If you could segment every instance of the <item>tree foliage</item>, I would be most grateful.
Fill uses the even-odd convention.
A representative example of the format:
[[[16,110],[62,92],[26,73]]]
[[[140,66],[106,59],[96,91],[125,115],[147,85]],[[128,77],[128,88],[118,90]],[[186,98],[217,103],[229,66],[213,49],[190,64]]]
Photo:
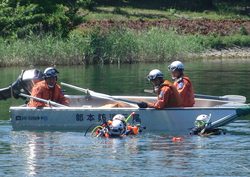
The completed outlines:
[[[181,10],[191,10],[195,11],[214,10],[219,7],[223,9],[231,12],[232,9],[243,14],[249,14],[249,8],[250,4],[248,0],[180,0],[118,0],[0,0],[0,37],[23,38],[31,34],[41,35],[39,34],[49,33],[53,35],[67,36],[70,30],[82,22],[83,18],[79,12],[79,8],[86,8],[93,11],[95,6],[106,6],[122,7],[126,6],[138,8],[146,8],[166,9],[171,8]]]
[[[47,33],[56,34],[67,35],[70,30],[75,26],[81,22],[81,17],[77,14],[78,10],[81,6],[88,6],[91,4],[91,0],[1,0],[0,9],[0,36],[5,37],[23,38],[27,35],[32,34],[40,34]]]

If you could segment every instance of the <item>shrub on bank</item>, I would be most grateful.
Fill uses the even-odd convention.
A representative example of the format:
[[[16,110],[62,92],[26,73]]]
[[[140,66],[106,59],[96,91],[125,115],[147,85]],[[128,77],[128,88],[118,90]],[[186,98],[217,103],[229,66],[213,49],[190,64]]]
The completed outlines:
[[[243,35],[235,34],[237,35],[227,36],[201,36],[201,42],[203,46],[207,49],[215,49],[228,48],[237,47],[235,46],[242,47],[250,47],[250,36],[248,35]]]
[[[139,31],[128,29],[115,29],[111,31],[102,33],[104,32],[95,31],[90,34],[90,48],[92,49],[88,54],[86,58],[87,63],[129,63],[141,61],[150,62],[169,60],[173,58],[184,57],[187,53],[194,52],[199,52],[203,50],[203,46],[198,42],[196,37],[192,35],[178,35],[175,30],[168,30],[157,28],[151,28],[153,29]]]
[[[97,29],[82,33],[78,31],[74,31],[69,34],[68,38],[56,37],[51,35],[41,36],[32,35],[24,39],[0,39],[0,66],[21,65],[69,65],[90,64],[101,63],[105,64],[112,63],[130,63],[143,61],[144,62],[155,62],[171,60],[179,57],[187,58],[188,54],[193,53],[199,53],[207,49],[240,46],[250,46],[250,35],[219,36],[183,35],[178,34],[174,29],[170,30],[155,28],[139,31],[128,29],[116,29],[104,32]]]

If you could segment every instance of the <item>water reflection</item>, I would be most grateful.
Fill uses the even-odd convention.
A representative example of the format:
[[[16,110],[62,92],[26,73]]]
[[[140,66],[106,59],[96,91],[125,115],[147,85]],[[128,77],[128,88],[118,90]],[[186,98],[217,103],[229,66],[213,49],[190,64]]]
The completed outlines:
[[[250,121],[249,116],[226,126],[228,133],[224,135],[207,138],[195,136],[184,136],[184,141],[178,142],[172,142],[172,137],[167,135],[154,133],[147,134],[146,132],[138,136],[123,138],[125,139],[101,139],[82,136],[85,133],[73,132],[49,132],[11,131],[11,125],[5,122],[0,124],[0,168],[0,176],[40,176],[133,176],[137,175],[142,176],[249,176],[250,156],[250,143],[249,139],[250,131]],[[144,95],[143,90],[151,87],[145,79],[146,74],[152,69],[157,68],[161,69],[167,77],[170,77],[166,69],[167,64],[140,64],[138,65],[124,65],[120,68],[113,66],[91,66],[87,68],[79,67],[59,67],[60,73],[60,80],[71,84],[80,86],[113,95],[121,94],[122,95]],[[250,84],[248,77],[250,74],[249,61],[236,62],[220,61],[212,61],[186,62],[186,72],[192,79],[197,93],[209,94],[213,95],[236,94],[247,96],[249,102],[250,94],[249,90]],[[7,86],[10,82],[15,80],[17,76],[23,68],[2,68],[3,78],[0,85]],[[24,100],[14,100],[1,101],[0,108],[0,119],[7,119],[9,116],[8,109],[10,105],[20,105]],[[70,94],[77,94],[72,90],[66,90]]]
[[[10,131],[10,124],[6,130],[1,125],[1,135],[0,140],[6,149],[0,148],[1,154],[6,153],[5,156],[0,157],[2,163],[4,158],[9,160],[1,164],[2,170],[11,172],[12,176],[85,176],[99,176],[105,174],[112,176],[130,176],[134,175],[145,176],[221,176],[229,176],[232,174],[237,174],[241,176],[247,176],[250,157],[250,146],[249,137],[243,133],[250,125],[250,120],[236,122],[226,127],[229,132],[225,135],[208,137],[190,136],[183,136],[183,141],[177,142],[173,142],[171,136],[165,134],[144,132],[137,136],[133,136],[120,139],[115,139],[95,138],[88,136],[84,136],[84,132],[50,132]]]
[[[32,176],[36,174],[36,167],[37,161],[36,163],[37,158],[36,151],[37,151],[36,146],[34,142],[34,140],[30,140],[32,141],[29,141],[28,147],[28,151],[26,152],[27,160],[27,172],[28,176]]]

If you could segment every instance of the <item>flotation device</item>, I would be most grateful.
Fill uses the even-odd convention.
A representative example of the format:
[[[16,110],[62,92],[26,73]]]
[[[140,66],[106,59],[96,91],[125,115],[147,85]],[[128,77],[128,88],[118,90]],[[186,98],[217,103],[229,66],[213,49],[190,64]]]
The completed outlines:
[[[190,80],[187,76],[185,76],[180,78],[176,81],[175,81],[173,85],[176,87],[180,95],[182,100],[182,105],[180,106],[187,107],[192,107],[194,105],[195,101],[194,97],[194,93],[191,81]],[[181,83],[183,84],[183,87],[182,88],[178,88],[178,84]]]
[[[139,134],[139,126],[135,126],[129,125],[127,127],[127,133],[126,131],[127,135],[129,134],[130,135],[135,135]]]
[[[179,142],[183,141],[183,138],[181,137],[173,137],[172,140],[174,142]]]

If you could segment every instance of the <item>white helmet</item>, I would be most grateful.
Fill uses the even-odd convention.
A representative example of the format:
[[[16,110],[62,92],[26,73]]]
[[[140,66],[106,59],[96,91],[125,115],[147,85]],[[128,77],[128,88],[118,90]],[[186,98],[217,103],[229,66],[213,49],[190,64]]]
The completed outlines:
[[[147,79],[150,80],[148,81],[153,80],[157,78],[163,78],[163,74],[160,70],[156,69],[155,69],[151,71],[150,72],[147,77]]]
[[[53,77],[57,77],[57,75],[59,72],[53,67],[49,67],[45,69],[43,75],[44,73],[44,77],[45,79],[48,78]]]
[[[206,125],[204,124],[208,124],[210,120],[211,116],[211,114],[207,115],[206,114],[202,114],[200,115],[196,118],[195,125],[197,127],[201,127]]]
[[[110,135],[120,136],[120,135],[124,134],[126,130],[126,126],[124,122],[124,121],[119,120],[115,119],[117,120],[113,120],[112,124],[110,126]]]
[[[168,70],[172,72],[176,70],[184,71],[182,70],[184,70],[184,66],[182,62],[178,61],[176,61],[172,62],[168,67]]]
[[[117,114],[113,117],[113,121],[116,120],[118,120],[125,121],[125,117],[121,114]]]

